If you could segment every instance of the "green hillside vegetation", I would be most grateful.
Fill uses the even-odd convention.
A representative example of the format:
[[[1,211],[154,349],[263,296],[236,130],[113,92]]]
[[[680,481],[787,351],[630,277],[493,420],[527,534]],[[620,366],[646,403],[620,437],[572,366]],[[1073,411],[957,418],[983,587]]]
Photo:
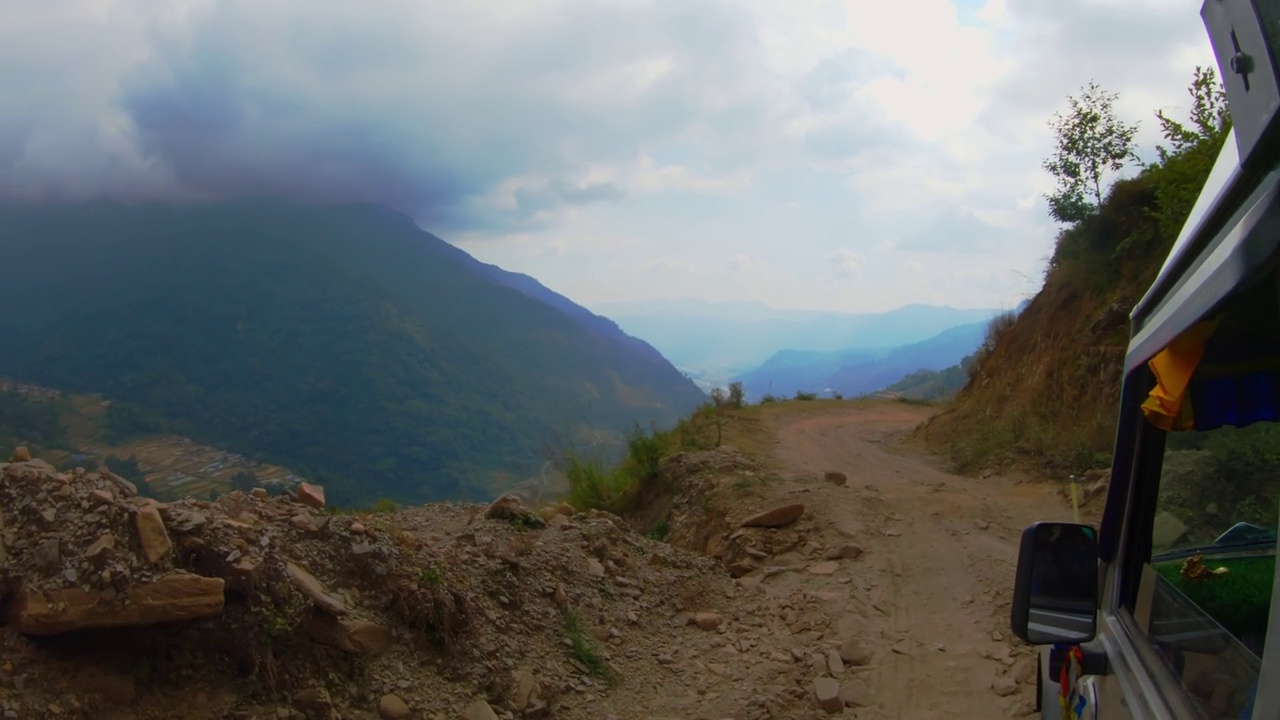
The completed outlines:
[[[705,403],[668,430],[636,428],[628,435],[626,447],[618,461],[612,462],[600,453],[581,452],[570,448],[559,458],[560,468],[569,482],[568,502],[579,510],[602,509],[623,514],[646,505],[654,493],[659,492],[660,469],[663,459],[676,452],[714,449],[725,443],[725,436],[742,418],[742,412],[745,407],[745,392],[742,384],[734,382],[727,389],[715,388],[711,402]],[[650,530],[658,540],[663,533],[660,528]]]
[[[0,253],[18,272],[6,279],[13,308],[0,319],[0,373],[72,392],[97,392],[113,400],[107,417],[109,441],[158,432],[178,434],[288,467],[326,486],[333,503],[358,506],[383,496],[406,502],[484,497],[504,483],[538,471],[546,444],[560,433],[575,437],[601,430],[616,437],[637,422],[669,426],[706,397],[662,359],[586,327],[561,311],[492,280],[483,266],[393,212],[371,206],[305,207],[265,201],[239,201],[196,206],[124,205],[101,202],[66,207],[0,209]]]
[[[15,390],[0,390],[0,460],[7,460],[9,452],[17,446],[25,446],[36,456],[55,449],[66,449],[68,445],[67,435],[54,400],[33,399]]]
[[[1053,205],[1056,217],[1068,221],[1058,237],[1042,289],[1001,336],[999,342],[979,358],[971,378],[952,405],[923,428],[919,434],[953,461],[960,471],[1016,465],[1059,475],[1109,463],[1128,329],[1128,313],[1153,282],[1210,171],[1229,129],[1225,98],[1212,70],[1197,69],[1190,91],[1194,107],[1186,124],[1156,113],[1168,145],[1157,149],[1157,161],[1142,168],[1136,176],[1114,183],[1096,206],[1090,206],[1092,187],[1065,187]],[[1077,178],[1089,175],[1076,167]]]
[[[939,402],[950,399],[967,384],[969,377],[969,369],[974,365],[975,355],[968,355],[958,364],[940,371],[930,370],[920,370],[909,374],[897,382],[885,388],[886,392],[893,393],[903,398],[928,402]]]
[[[984,328],[981,345],[971,354],[966,356],[957,364],[939,371],[922,370],[909,374],[899,381],[885,388],[886,392],[897,394],[901,399],[934,403],[949,400],[965,387],[983,360],[992,352],[1016,321],[1018,311],[1005,311],[994,316]]]

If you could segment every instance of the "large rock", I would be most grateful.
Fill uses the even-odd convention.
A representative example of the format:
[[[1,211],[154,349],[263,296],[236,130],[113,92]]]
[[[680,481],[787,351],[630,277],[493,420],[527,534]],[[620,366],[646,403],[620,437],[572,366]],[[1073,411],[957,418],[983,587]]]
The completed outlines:
[[[134,585],[119,593],[111,589],[114,600],[107,601],[101,592],[72,588],[44,591],[25,587],[17,590],[9,621],[21,632],[33,635],[49,635],[86,629],[135,626],[219,616],[224,607],[224,581],[220,578],[210,578],[189,574],[174,574],[162,577],[150,583]]]
[[[814,680],[815,697],[820,708],[829,714],[841,713],[844,707],[844,702],[840,696],[840,685],[838,681],[829,677],[820,677]]]
[[[840,546],[829,548],[823,556],[828,560],[851,559],[856,559],[862,556],[864,551],[860,546],[852,544],[846,544]]]
[[[842,685],[840,691],[840,696],[842,700],[847,706],[858,707],[869,707],[872,703],[872,698],[871,693],[866,684],[861,679],[855,679]]]
[[[286,572],[296,588],[319,608],[334,615],[341,616],[347,613],[345,606],[340,600],[330,595],[322,583],[305,569],[293,563],[286,563]]]
[[[709,631],[717,629],[722,623],[722,618],[718,613],[710,612],[700,612],[695,614],[691,622],[704,631]]]
[[[311,688],[299,692],[293,698],[294,705],[305,714],[308,720],[336,720],[337,714],[330,696],[327,690],[323,688]]]
[[[117,538],[113,533],[107,532],[102,535],[91,544],[83,553],[84,557],[89,558],[95,557],[108,550],[113,550],[116,546]]]
[[[799,503],[779,507],[747,518],[740,523],[740,527],[755,527],[774,528],[786,526],[798,520],[804,513],[804,505]]]
[[[831,575],[835,573],[839,568],[838,562],[834,561],[826,561],[809,567],[806,571],[810,574],[822,576]]]
[[[853,666],[864,666],[869,665],[873,657],[873,653],[869,650],[857,639],[850,639],[843,644],[839,650],[839,654],[842,660],[846,663]]]
[[[511,701],[512,709],[519,713],[524,711],[538,695],[538,685],[532,672],[527,669],[521,669],[513,673],[513,689]]]
[[[1017,683],[1013,678],[1006,676],[1002,676],[994,679],[992,683],[992,689],[997,696],[1004,697],[1010,696],[1017,692]]]
[[[139,508],[135,516],[135,522],[144,554],[148,561],[153,564],[157,564],[168,556],[172,549],[172,543],[167,532],[158,508],[155,504],[148,504]]]
[[[4,465],[4,476],[12,480],[26,482],[43,482],[56,473],[55,469],[48,462],[38,459],[34,459],[23,462],[14,462]]]
[[[826,657],[828,672],[834,677],[839,678],[845,671],[845,666],[839,653],[836,649],[827,650]]]
[[[325,496],[323,487],[302,481],[297,488],[297,495],[299,502],[314,508],[325,508]]]
[[[1155,517],[1152,538],[1153,549],[1168,549],[1174,547],[1186,534],[1188,530],[1187,526],[1175,516],[1167,511],[1162,511]]]
[[[386,694],[379,701],[378,709],[380,717],[386,720],[399,720],[404,718],[408,718],[411,714],[411,710],[405,702],[395,694]]]
[[[138,493],[136,485],[130,481],[112,472],[104,467],[99,470],[99,476],[115,484],[122,492],[125,497],[135,497]]]
[[[371,656],[380,655],[390,649],[394,643],[394,636],[389,629],[373,622],[360,620],[340,620],[326,613],[313,617],[307,627],[309,635],[316,641],[336,647],[350,653]]]
[[[485,518],[504,520],[520,523],[532,527],[542,527],[546,526],[546,520],[537,514],[524,509],[519,498],[512,494],[504,494],[492,502],[485,512]]]
[[[485,515],[486,519],[496,519],[517,520],[523,515],[524,511],[519,498],[512,494],[503,494],[492,502],[487,509]]]
[[[498,720],[498,717],[490,705],[483,698],[477,698],[466,709],[463,714],[463,720]]]

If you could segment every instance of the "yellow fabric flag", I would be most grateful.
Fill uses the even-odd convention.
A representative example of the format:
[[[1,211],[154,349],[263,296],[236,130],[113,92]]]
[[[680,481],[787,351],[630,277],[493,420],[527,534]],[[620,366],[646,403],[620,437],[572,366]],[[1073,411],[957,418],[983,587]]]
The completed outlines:
[[[1148,420],[1162,429],[1184,431],[1194,429],[1193,410],[1186,394],[1190,379],[1203,357],[1206,343],[1217,327],[1219,321],[1215,318],[1192,326],[1176,338],[1163,350],[1152,358],[1148,364],[1155,376],[1157,384],[1152,390],[1142,409]]]

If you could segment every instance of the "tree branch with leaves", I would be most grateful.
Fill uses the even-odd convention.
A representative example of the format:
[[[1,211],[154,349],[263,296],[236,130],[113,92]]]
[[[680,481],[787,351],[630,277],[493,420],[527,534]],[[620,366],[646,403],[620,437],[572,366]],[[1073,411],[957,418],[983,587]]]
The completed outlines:
[[[1138,123],[1129,124],[1117,119],[1114,110],[1114,102],[1118,95],[1104,91],[1094,82],[1090,82],[1078,96],[1068,96],[1070,110],[1067,114],[1055,113],[1049,124],[1055,135],[1055,152],[1043,162],[1043,167],[1057,179],[1057,192],[1047,196],[1053,218],[1063,223],[1076,223],[1097,213],[1103,198],[1103,179],[1105,174],[1119,172],[1128,162],[1138,160],[1134,150],[1134,138],[1138,129]]]
[[[1171,241],[1178,235],[1205,183],[1231,127],[1231,120],[1225,92],[1213,68],[1197,66],[1188,93],[1192,100],[1187,124],[1174,119],[1161,110],[1156,112],[1162,135],[1169,146],[1156,146],[1157,161],[1146,168],[1151,177],[1157,201],[1153,213],[1159,223],[1161,233]]]

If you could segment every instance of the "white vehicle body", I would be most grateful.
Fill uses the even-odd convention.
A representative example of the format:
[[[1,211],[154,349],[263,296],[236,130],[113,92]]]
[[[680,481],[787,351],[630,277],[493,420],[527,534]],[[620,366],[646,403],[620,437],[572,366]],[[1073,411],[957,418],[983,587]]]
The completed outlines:
[[[1096,597],[1096,607],[1079,614],[1055,615],[1071,598],[1046,598],[1042,578],[1068,578],[1059,549],[1048,549],[1071,524],[1037,524],[1025,534],[1012,620],[1015,634],[1045,647],[1041,653],[1039,707],[1044,718],[1280,720],[1280,574],[1274,571],[1280,476],[1195,475],[1207,455],[1185,439],[1212,444],[1212,433],[1262,433],[1280,425],[1280,111],[1280,86],[1275,58],[1280,51],[1280,0],[1205,0],[1202,12],[1221,70],[1235,124],[1196,204],[1155,282],[1133,311],[1110,486],[1104,517],[1090,562],[1096,562],[1097,578],[1070,575]],[[1170,383],[1156,369],[1175,366],[1194,368],[1178,399],[1188,412],[1156,421],[1150,411],[1158,390]],[[1061,684],[1063,658],[1073,646],[1084,663]]]

